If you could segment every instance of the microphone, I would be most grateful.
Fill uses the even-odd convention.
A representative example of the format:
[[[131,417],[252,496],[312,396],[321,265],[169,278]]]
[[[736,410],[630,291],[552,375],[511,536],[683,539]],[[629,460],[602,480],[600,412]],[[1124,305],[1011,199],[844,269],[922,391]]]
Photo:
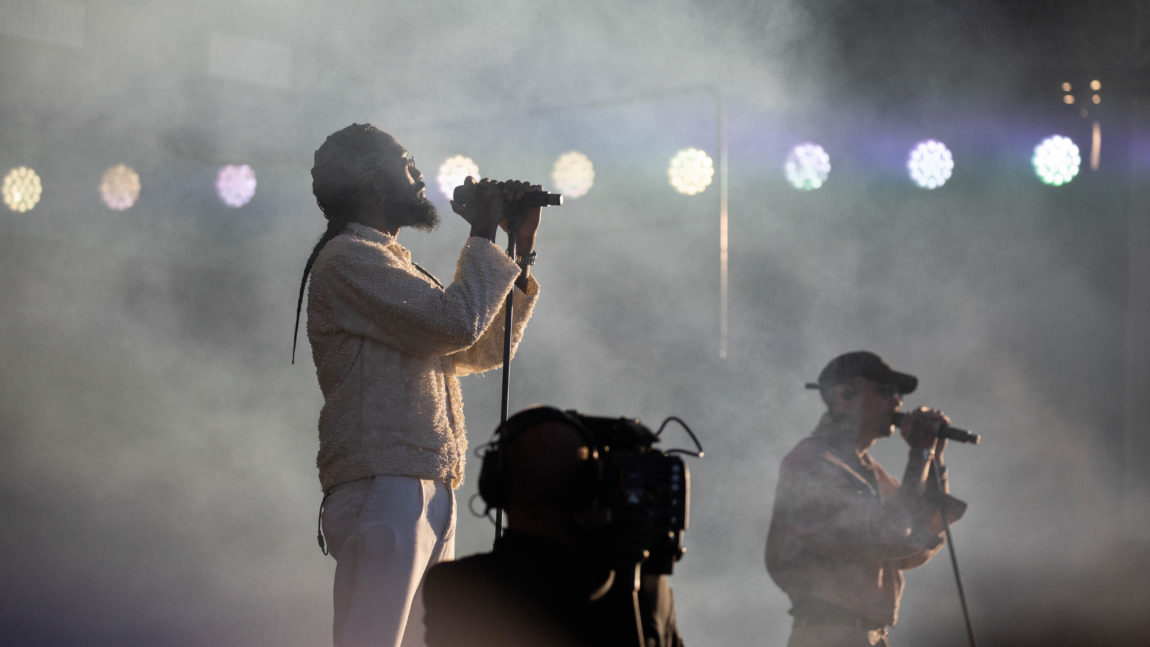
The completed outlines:
[[[543,190],[528,192],[523,198],[521,202],[527,206],[535,207],[560,206],[563,204],[563,196],[560,194],[550,193]]]
[[[945,438],[958,442],[972,444],[979,444],[980,440],[980,435],[967,430],[950,426],[944,424],[939,431],[939,436]],[[902,412],[895,412],[892,417],[892,424],[898,426],[909,414]]]
[[[543,190],[529,191],[517,202],[526,206],[533,207],[561,206],[563,203],[563,196],[559,194],[550,193]],[[465,206],[470,199],[475,185],[459,185],[454,189],[453,196],[454,201],[457,205]]]

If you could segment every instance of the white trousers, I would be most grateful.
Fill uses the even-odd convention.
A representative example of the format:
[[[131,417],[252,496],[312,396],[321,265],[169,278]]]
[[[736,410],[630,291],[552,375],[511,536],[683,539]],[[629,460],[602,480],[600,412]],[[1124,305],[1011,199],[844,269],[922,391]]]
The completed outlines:
[[[423,645],[423,628],[420,595],[422,580],[427,569],[436,562],[453,559],[456,511],[454,492],[446,483],[404,476],[376,476],[336,486],[324,503],[322,521],[324,534],[332,555],[337,561],[334,585],[334,643],[336,647],[393,647]]]

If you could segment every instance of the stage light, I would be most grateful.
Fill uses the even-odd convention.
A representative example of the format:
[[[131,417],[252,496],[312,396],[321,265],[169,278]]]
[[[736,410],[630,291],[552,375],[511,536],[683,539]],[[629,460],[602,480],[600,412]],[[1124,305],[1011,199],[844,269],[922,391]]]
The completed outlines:
[[[820,145],[807,142],[795,146],[788,155],[784,165],[784,170],[787,181],[797,190],[806,191],[817,190],[827,181],[831,167],[828,153]]]
[[[254,196],[257,184],[255,174],[251,166],[245,165],[228,165],[221,168],[217,176],[216,187],[218,196],[223,203],[234,208],[238,208],[247,204]]]
[[[99,187],[102,200],[111,210],[123,211],[132,207],[139,197],[141,186],[139,175],[132,169],[123,164],[110,167],[103,175]]]
[[[1062,82],[1061,87],[1062,91],[1064,94],[1062,98],[1064,104],[1069,105],[1074,104],[1076,100],[1072,92],[1072,85],[1068,82]]]
[[[41,179],[34,170],[26,167],[21,166],[13,169],[4,177],[1,189],[4,202],[12,211],[19,213],[27,212],[34,208],[40,199],[42,191]]]
[[[1077,175],[1081,163],[1081,159],[1078,148],[1070,138],[1059,135],[1054,135],[1043,140],[1034,150],[1032,161],[1036,174],[1045,184],[1059,186],[1069,182]]]
[[[566,197],[577,198],[586,194],[593,186],[595,174],[593,165],[590,159],[582,153],[577,151],[570,151],[560,156],[555,162],[552,175],[552,179],[557,190]]]
[[[714,174],[714,167],[712,159],[703,151],[695,148],[688,148],[680,151],[671,159],[668,171],[669,182],[678,192],[687,195],[694,195],[703,191],[711,184]]]
[[[447,159],[440,167],[437,178],[439,190],[449,200],[453,199],[454,189],[464,183],[466,177],[473,176],[478,182],[480,178],[478,166],[472,159],[461,155],[457,155]]]
[[[942,143],[935,140],[926,140],[919,143],[911,152],[908,159],[907,166],[911,179],[919,186],[926,189],[934,189],[943,185],[951,177],[954,166],[953,156],[947,147]]]

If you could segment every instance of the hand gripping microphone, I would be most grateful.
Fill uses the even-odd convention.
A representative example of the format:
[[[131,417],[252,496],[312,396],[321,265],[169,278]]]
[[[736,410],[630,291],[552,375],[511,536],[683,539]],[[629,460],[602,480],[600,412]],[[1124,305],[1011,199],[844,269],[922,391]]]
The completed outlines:
[[[527,192],[521,200],[515,202],[530,207],[534,207],[561,206],[563,202],[563,196],[560,194],[549,193],[542,190]],[[453,199],[456,204],[462,207],[466,205],[473,195],[474,189],[477,185],[469,186],[465,184],[455,187],[453,194]]]
[[[939,431],[939,436],[948,439],[963,443],[974,444],[979,444],[980,440],[980,435],[967,430],[954,427],[944,424]],[[892,424],[898,426],[903,419],[907,418],[909,414],[902,412],[895,412],[892,417]]]

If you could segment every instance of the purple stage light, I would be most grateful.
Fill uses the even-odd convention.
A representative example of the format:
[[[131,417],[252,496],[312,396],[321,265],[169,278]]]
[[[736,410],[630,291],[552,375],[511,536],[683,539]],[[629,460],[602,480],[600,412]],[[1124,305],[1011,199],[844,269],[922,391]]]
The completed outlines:
[[[217,176],[216,187],[218,196],[223,203],[233,208],[238,208],[247,204],[254,196],[257,184],[255,173],[249,165],[228,165],[221,168]]]

